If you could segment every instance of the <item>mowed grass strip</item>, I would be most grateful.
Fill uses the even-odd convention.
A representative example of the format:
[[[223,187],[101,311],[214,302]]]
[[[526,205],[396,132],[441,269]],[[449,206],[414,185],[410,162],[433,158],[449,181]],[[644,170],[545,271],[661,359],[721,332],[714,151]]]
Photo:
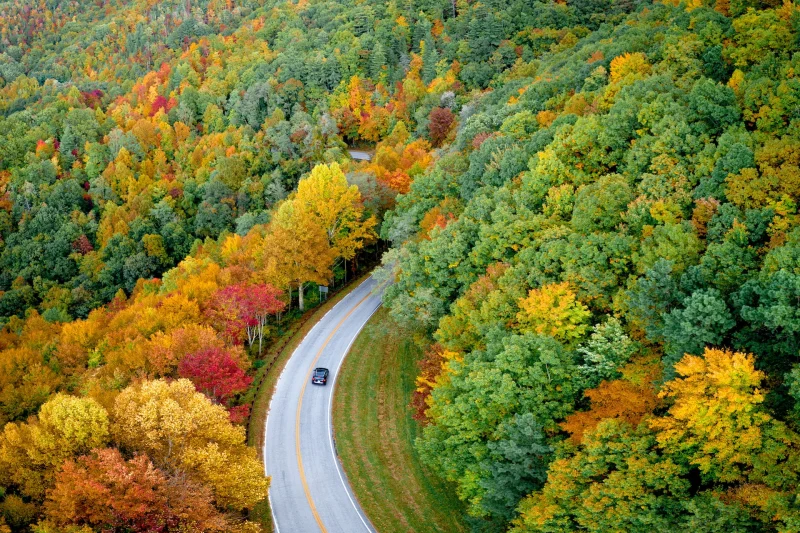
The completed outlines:
[[[398,327],[382,307],[368,323],[355,342],[337,378],[333,417],[337,451],[358,500],[379,533],[435,532],[446,533],[468,531],[462,519],[465,515],[464,506],[456,497],[452,487],[441,480],[421,464],[413,444],[421,430],[408,407],[414,388],[421,352],[411,339],[411,333]]]

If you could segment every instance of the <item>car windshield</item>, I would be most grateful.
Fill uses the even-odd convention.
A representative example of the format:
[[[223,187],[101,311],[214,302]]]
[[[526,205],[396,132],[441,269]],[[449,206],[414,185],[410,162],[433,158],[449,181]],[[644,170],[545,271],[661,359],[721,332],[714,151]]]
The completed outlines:
[[[325,375],[325,370],[321,369],[316,369],[315,372],[315,376],[317,377],[321,377]]]

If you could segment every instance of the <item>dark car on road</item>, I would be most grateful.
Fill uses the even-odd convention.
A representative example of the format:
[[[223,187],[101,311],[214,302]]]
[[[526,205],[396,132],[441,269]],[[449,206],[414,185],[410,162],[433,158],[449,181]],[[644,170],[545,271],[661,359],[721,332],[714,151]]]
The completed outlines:
[[[311,380],[312,384],[325,385],[327,382],[329,371],[327,368],[315,368],[312,374],[312,378]]]

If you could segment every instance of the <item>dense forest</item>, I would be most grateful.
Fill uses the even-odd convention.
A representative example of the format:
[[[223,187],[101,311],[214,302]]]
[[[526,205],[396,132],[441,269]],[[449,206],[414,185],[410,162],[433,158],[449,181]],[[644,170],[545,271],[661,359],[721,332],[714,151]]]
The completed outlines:
[[[0,465],[0,532],[261,531],[247,512],[267,495],[268,479],[241,426],[250,409],[243,399],[265,343],[282,315],[303,305],[307,287],[337,280],[378,237],[393,245],[383,260],[387,305],[395,319],[415,329],[426,351],[412,408],[424,431],[416,446],[424,464],[454,484],[476,531],[776,531],[800,531],[800,232],[797,209],[800,188],[800,5],[772,0],[608,1],[328,0],[0,0]],[[374,147],[373,161],[355,165],[346,153],[350,145]]]
[[[719,2],[715,4],[641,5],[623,17],[601,21],[555,4],[553,19],[537,19],[507,42],[519,58],[490,82],[489,90],[463,100],[451,144],[438,150],[432,168],[415,178],[386,219],[381,234],[396,245],[385,261],[385,274],[396,278],[385,299],[399,321],[423,324],[434,341],[422,365],[414,406],[425,429],[417,444],[424,461],[456,485],[479,529],[524,532],[598,531],[799,531],[800,513],[797,497],[800,462],[800,247],[797,206],[800,195],[800,83],[797,78],[800,10],[794,3]]]

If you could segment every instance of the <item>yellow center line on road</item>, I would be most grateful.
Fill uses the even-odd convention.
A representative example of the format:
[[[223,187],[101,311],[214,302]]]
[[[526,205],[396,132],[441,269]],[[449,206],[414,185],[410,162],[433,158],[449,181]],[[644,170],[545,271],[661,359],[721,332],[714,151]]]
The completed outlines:
[[[312,513],[322,533],[328,533],[316,509],[305,475],[300,446],[300,417],[303,397],[305,392],[306,386],[311,377],[313,371],[324,350],[341,326],[360,305],[370,297],[371,293],[368,293],[365,297],[356,304],[339,322],[327,338],[317,353],[314,360],[311,365],[305,380],[302,386],[297,406],[296,417],[295,437],[296,445],[296,452],[300,476],[304,491]]]

